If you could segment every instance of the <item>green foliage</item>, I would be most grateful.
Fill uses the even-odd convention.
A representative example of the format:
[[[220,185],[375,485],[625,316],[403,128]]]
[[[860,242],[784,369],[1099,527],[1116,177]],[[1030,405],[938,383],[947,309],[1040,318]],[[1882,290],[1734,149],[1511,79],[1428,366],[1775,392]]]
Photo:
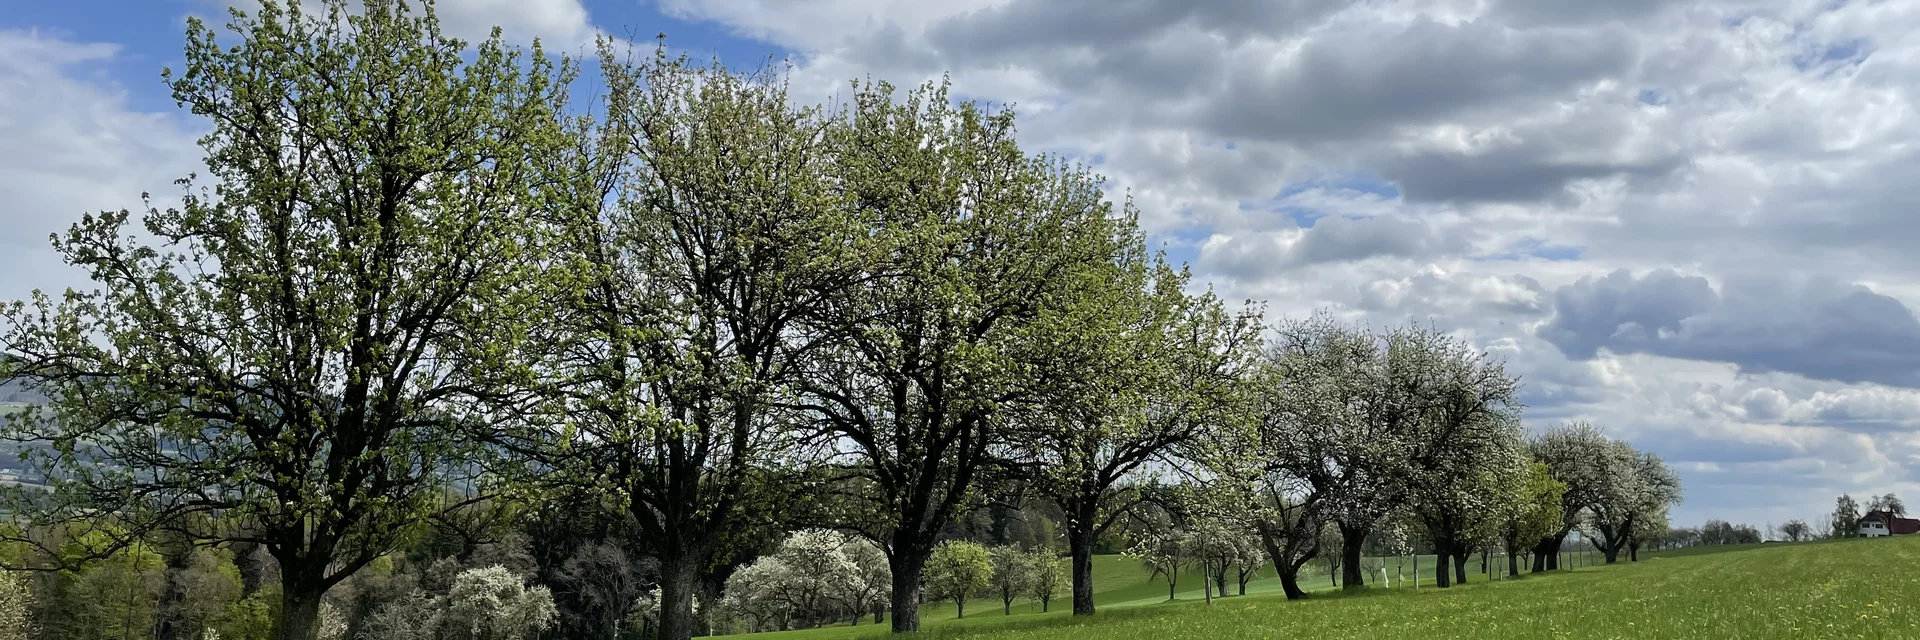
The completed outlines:
[[[966,601],[984,592],[993,585],[995,566],[991,553],[983,546],[976,543],[960,541],[948,541],[938,545],[928,559],[925,570],[925,578],[930,597],[952,600],[960,611],[960,617],[964,617],[964,606]]]
[[[68,630],[72,637],[122,638],[129,639],[151,637],[152,625],[165,584],[164,561],[158,554],[143,546],[133,546],[87,564],[83,570],[73,574],[71,582],[64,595],[76,624]]]
[[[1579,524],[1582,513],[1608,490],[1612,469],[1606,464],[1610,441],[1599,429],[1584,421],[1575,421],[1550,428],[1528,440],[1527,447],[1533,459],[1546,465],[1551,475],[1565,486],[1561,506],[1561,524],[1555,535],[1564,535],[1567,530]]]
[[[235,606],[242,601],[242,576],[229,551],[215,548],[194,548],[189,552],[184,566],[177,569],[169,576],[169,588],[179,596],[169,613],[173,623],[185,637],[196,638],[208,630],[218,631],[222,626],[231,622],[230,617],[244,614],[234,611]]]
[[[319,594],[419,531],[471,440],[455,438],[470,377],[521,336],[522,315],[497,296],[528,277],[525,227],[536,206],[534,166],[549,159],[571,69],[538,51],[525,56],[492,38],[472,48],[441,33],[436,17],[400,0],[327,1],[317,11],[269,0],[250,13],[233,10],[227,36],[189,17],[184,71],[164,74],[176,101],[211,126],[201,141],[210,184],[189,177],[182,207],[90,214],[53,243],[66,260],[100,287],[0,307],[0,350],[11,355],[0,378],[21,377],[41,386],[52,403],[7,420],[6,440],[47,446],[31,462],[54,481],[52,500],[15,500],[15,512],[41,522],[91,518],[76,514],[112,512],[134,532],[173,526],[198,539],[267,538],[277,545],[289,601],[287,638],[311,638]]]
[[[1830,529],[1832,538],[1849,538],[1859,536],[1859,521],[1862,516],[1858,502],[1849,494],[1843,494],[1836,499],[1836,509],[1831,513]]]
[[[1521,553],[1539,540],[1555,533],[1561,524],[1560,506],[1567,486],[1554,477],[1545,463],[1528,461],[1525,466],[1525,473],[1518,476],[1520,481],[1513,487],[1514,491],[1502,513],[1500,528],[1501,540],[1509,553]]]
[[[281,596],[279,584],[271,584],[228,606],[216,627],[220,640],[266,640],[272,636],[279,615]]]
[[[570,498],[617,506],[663,562],[661,634],[672,640],[691,636],[694,575],[719,557],[760,544],[752,535],[783,521],[805,463],[791,409],[778,405],[810,346],[799,337],[794,324],[824,297],[854,281],[866,228],[854,225],[841,192],[835,189],[828,120],[818,109],[793,107],[783,81],[667,57],[663,46],[648,61],[625,61],[604,41],[599,65],[610,90],[605,121],[576,120],[544,181],[542,197],[554,206],[544,230],[553,253],[545,271],[525,289],[543,304],[530,341],[493,383],[509,392],[502,409],[519,414],[504,436],[526,467],[518,480]]]
[[[1040,392],[1009,410],[1029,482],[1062,510],[1070,551],[1087,555],[1102,535],[1142,497],[1138,486],[1152,481],[1145,469],[1187,447],[1201,448],[1243,415],[1235,411],[1239,380],[1257,350],[1259,312],[1230,313],[1214,293],[1188,294],[1192,276],[1186,267],[1169,264],[1163,252],[1149,254],[1135,223],[1137,213],[1128,202],[1109,238],[1095,240],[1110,258],[1056,276],[1069,282],[1056,307],[1042,309],[1031,330],[1044,336],[1042,378],[1034,382]],[[1092,613],[1094,602],[1075,602],[1076,612]]]
[[[1065,569],[1056,552],[1049,548],[1042,548],[1024,553],[1022,572],[1026,579],[1022,595],[1040,604],[1043,612],[1049,609],[1051,600],[1066,586],[1067,577]]]
[[[839,520],[867,532],[915,571],[896,571],[895,603],[894,628],[913,630],[913,578],[949,522],[979,501],[980,492],[999,470],[1001,450],[1012,441],[1006,410],[1035,397],[1057,335],[1038,320],[1053,305],[1064,304],[1083,270],[1112,261],[1117,224],[1092,175],[1055,159],[1025,156],[1014,141],[1012,112],[985,113],[975,105],[950,101],[945,85],[926,85],[897,100],[891,85],[859,85],[847,111],[829,133],[836,174],[864,238],[860,277],[813,304],[802,326],[816,345],[801,380],[799,408],[817,418],[825,430],[850,447],[848,493],[871,499],[847,501]]]
[[[1012,545],[994,546],[989,549],[992,571],[992,587],[1002,600],[1003,609],[1010,614],[1012,602],[1030,591],[1029,586],[1032,578],[1029,574],[1031,567],[1029,554]]]

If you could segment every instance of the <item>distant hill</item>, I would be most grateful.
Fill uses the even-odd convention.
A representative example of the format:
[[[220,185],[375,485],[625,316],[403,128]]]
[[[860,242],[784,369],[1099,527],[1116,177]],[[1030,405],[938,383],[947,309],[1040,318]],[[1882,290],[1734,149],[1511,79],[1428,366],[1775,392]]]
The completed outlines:
[[[0,405],[16,403],[35,404],[45,404],[48,400],[43,394],[26,389],[19,381],[0,381]],[[10,360],[12,356],[0,353],[0,364]]]
[[[47,399],[41,394],[24,388],[18,381],[0,384],[0,404],[9,403],[43,404]]]

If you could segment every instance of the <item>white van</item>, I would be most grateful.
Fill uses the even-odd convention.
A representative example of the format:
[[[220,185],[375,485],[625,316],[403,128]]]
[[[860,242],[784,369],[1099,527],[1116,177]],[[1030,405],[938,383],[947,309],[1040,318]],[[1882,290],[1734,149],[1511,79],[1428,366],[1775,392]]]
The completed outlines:
[[[1862,520],[1859,526],[1859,533],[1861,537],[1876,537],[1889,536],[1890,533],[1884,523],[1878,520]]]

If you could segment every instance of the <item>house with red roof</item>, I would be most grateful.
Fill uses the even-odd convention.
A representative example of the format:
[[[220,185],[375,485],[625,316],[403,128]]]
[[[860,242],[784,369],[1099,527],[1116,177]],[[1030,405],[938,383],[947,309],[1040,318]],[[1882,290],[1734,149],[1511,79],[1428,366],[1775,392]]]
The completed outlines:
[[[1920,519],[1904,518],[1885,511],[1871,511],[1861,518],[1859,525],[1859,534],[1863,537],[1878,537],[1892,535],[1902,535],[1920,533]]]

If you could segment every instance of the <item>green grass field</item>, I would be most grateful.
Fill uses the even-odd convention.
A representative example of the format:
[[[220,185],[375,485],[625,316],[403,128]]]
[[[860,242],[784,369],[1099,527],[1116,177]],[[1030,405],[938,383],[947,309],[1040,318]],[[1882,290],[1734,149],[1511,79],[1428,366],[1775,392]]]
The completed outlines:
[[[1709,548],[1643,555],[1640,563],[1593,566],[1515,580],[1488,582],[1477,574],[1464,586],[1440,591],[1423,580],[1421,590],[1373,588],[1353,595],[1324,591],[1304,602],[1290,602],[1273,593],[1203,603],[1183,591],[1178,601],[1165,603],[1165,583],[1148,584],[1135,566],[1119,557],[1103,558],[1095,573],[1102,613],[1091,619],[1075,619],[1061,612],[1071,606],[1059,600],[1052,614],[1002,615],[998,601],[969,604],[966,620],[953,620],[951,605],[929,608],[919,637],[979,640],[1218,640],[1226,638],[1476,638],[1920,638],[1920,536],[1909,537]],[[870,623],[858,626],[753,635],[767,640],[877,637],[885,629]],[[1326,588],[1325,575],[1316,575],[1316,586]],[[1152,603],[1126,607],[1130,599]]]

